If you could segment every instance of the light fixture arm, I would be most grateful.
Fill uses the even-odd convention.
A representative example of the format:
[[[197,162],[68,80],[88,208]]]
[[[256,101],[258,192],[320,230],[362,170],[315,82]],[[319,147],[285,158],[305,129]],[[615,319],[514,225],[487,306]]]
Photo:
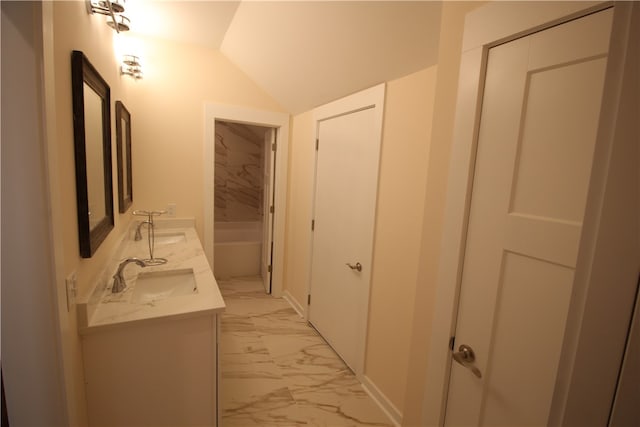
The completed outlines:
[[[113,10],[112,5],[110,0],[105,0],[106,4],[107,4],[109,13],[114,23],[116,23],[113,28],[115,29],[116,33],[120,33],[114,11]]]

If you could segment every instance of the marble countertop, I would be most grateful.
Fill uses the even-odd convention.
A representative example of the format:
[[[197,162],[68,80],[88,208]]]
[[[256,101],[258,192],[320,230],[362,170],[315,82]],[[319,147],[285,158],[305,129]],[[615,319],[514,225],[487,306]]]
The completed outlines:
[[[132,263],[126,266],[123,272],[127,287],[124,291],[115,294],[111,292],[112,278],[122,260],[132,257],[143,259],[149,258],[149,254],[146,227],[143,228],[143,239],[135,242],[132,237],[136,222],[132,222],[132,228],[123,238],[112,260],[105,269],[92,293],[84,301],[78,304],[79,330],[81,334],[89,334],[106,328],[123,327],[133,322],[154,321],[205,315],[223,311],[225,304],[194,228],[183,222],[164,221],[161,225],[156,227],[156,240],[154,258],[165,258],[169,261],[163,265],[142,267]],[[168,298],[136,303],[132,302],[138,274],[145,273],[178,270],[193,269],[197,290],[193,294],[174,296]],[[161,243],[165,238],[179,236],[179,242]]]

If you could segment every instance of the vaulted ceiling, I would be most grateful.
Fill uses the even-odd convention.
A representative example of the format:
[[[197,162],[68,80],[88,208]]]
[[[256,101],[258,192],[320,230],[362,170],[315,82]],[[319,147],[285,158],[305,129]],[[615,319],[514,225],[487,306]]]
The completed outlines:
[[[134,0],[127,3],[127,10],[132,20],[132,33],[202,45],[219,50],[291,113],[298,113],[377,84],[407,75],[436,63],[440,22],[440,2],[430,1],[181,1]]]

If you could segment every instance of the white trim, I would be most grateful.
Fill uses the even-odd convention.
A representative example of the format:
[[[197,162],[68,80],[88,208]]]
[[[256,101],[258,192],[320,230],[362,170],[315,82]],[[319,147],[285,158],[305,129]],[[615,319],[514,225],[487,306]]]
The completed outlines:
[[[222,380],[221,357],[220,346],[221,348],[222,324],[222,315],[217,313],[212,315],[213,326],[213,330],[215,330],[215,373],[215,383],[214,387],[215,401],[215,414],[216,426],[222,426],[222,414],[223,412],[220,407],[221,401],[220,395]]]
[[[286,300],[289,304],[297,313],[301,318],[305,318],[305,311],[302,306],[297,300],[288,290],[284,290],[282,297],[282,298]]]
[[[288,162],[289,132],[289,115],[284,113],[260,110],[237,106],[207,103],[204,109],[204,121],[205,127],[204,140],[204,250],[212,270],[214,269],[214,184],[215,152],[215,120],[222,120],[278,128],[277,142],[275,181],[275,202],[273,244],[272,295],[278,297],[282,296],[284,276],[284,257]]]
[[[386,84],[382,83],[376,86],[316,108],[313,112],[313,136],[312,140],[314,144],[318,135],[320,122],[331,118],[372,107],[375,111],[374,124],[374,133],[377,137],[375,143],[381,151],[384,107]],[[368,275],[367,281],[368,285],[364,292],[362,301],[357,314],[358,340],[356,344],[356,360],[353,368],[357,379],[362,382],[364,377],[365,358],[371,283],[371,270],[367,270],[364,274]],[[307,286],[307,296],[311,293],[312,258],[313,254],[311,249],[309,256],[309,270]],[[365,265],[372,265],[373,255],[373,242],[375,242],[375,212],[374,214],[374,225],[372,243],[372,249],[369,259],[364,259]],[[314,180],[314,190],[312,211],[315,218],[315,177]],[[314,178],[317,171],[317,154],[314,150],[315,164]],[[305,319],[309,319],[309,307],[307,304],[305,314]],[[380,155],[378,156],[376,169],[379,170]],[[310,243],[312,249],[313,245],[313,234]]]
[[[639,152],[640,127],[637,121],[640,91],[637,81],[640,52],[640,8],[637,2],[617,2],[614,9],[613,24],[594,159],[571,301],[549,425],[608,425],[610,413],[626,344],[640,269],[640,209]]]
[[[372,381],[367,375],[363,375],[362,380],[362,386],[365,391],[385,414],[396,427],[401,427],[402,415],[398,409],[376,385]]]
[[[486,52],[489,47],[607,7],[611,3],[577,2],[548,3],[526,2],[510,3],[494,2],[467,14],[461,59],[456,114],[443,229],[443,234],[437,284],[433,328],[430,345],[422,419],[424,425],[443,425],[450,366],[451,362],[448,347],[449,339],[454,330],[460,283],[475,159],[476,138],[481,106]]]
[[[493,2],[475,10],[468,14],[463,37],[463,52],[474,49],[506,42],[561,23],[583,16],[587,14],[607,7],[611,2],[605,3],[598,1],[591,1],[587,2],[536,2],[525,6],[520,2]]]

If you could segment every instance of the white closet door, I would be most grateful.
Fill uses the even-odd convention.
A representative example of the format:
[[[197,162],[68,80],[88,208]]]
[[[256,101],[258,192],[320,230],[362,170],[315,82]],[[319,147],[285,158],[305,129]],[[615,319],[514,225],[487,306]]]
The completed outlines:
[[[607,57],[612,11],[607,10],[492,48],[489,53],[457,322],[454,349],[461,356],[471,357],[459,347],[464,344],[473,350],[476,362],[463,364],[454,362],[451,371],[445,421],[447,425],[547,425],[570,300],[576,259],[591,169]]]
[[[362,355],[366,330],[366,316],[372,265],[373,237],[377,191],[381,122],[380,104],[368,108],[353,110],[341,115],[322,120],[318,124],[318,141],[315,200],[312,269],[309,320],[350,367],[357,372]]]

